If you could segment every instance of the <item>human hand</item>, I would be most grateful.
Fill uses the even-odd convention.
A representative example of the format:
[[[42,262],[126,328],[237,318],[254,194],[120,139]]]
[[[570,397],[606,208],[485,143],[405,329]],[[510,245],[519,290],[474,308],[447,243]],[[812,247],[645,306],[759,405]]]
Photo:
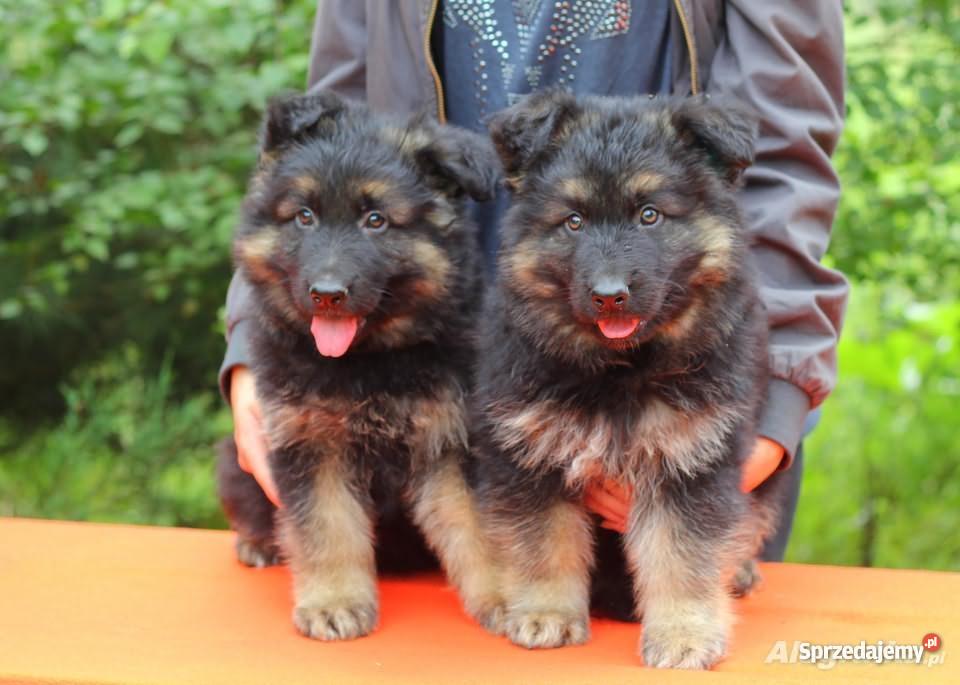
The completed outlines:
[[[259,401],[256,395],[254,377],[246,366],[237,366],[231,371],[230,396],[234,425],[234,438],[237,446],[239,467],[254,477],[270,501],[280,507],[277,489],[268,463],[268,449],[263,430]]]
[[[765,437],[759,437],[752,452],[743,465],[740,488],[743,493],[750,492],[767,480],[779,467],[785,455],[785,450],[781,445]]]
[[[626,531],[626,522],[631,506],[632,492],[615,481],[608,479],[589,485],[584,498],[584,503],[588,510],[602,517],[601,527],[622,533]],[[784,456],[784,448],[777,443],[761,436],[757,441],[753,451],[743,465],[740,488],[742,492],[750,492],[764,482],[779,466]]]

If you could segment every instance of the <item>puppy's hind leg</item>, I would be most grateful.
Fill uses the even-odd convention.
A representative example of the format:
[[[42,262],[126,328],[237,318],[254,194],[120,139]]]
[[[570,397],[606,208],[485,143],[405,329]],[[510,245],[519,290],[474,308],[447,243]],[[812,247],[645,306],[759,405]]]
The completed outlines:
[[[413,518],[440,559],[449,578],[458,590],[467,612],[489,631],[495,633],[501,633],[505,616],[504,601],[499,587],[500,579],[490,544],[481,528],[476,507],[459,464],[455,459],[448,459],[427,467],[425,472],[414,476],[409,492]]]
[[[233,528],[237,531],[236,550],[238,560],[245,565],[253,567],[264,567],[279,563],[279,552],[275,532],[275,518],[276,508],[265,495],[254,478],[239,467],[236,446],[232,438],[226,438],[218,446],[217,479],[221,504]]]

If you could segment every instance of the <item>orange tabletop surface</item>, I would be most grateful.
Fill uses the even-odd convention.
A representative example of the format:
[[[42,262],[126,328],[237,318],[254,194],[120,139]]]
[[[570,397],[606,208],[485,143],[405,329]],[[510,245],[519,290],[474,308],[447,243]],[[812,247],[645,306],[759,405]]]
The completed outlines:
[[[764,565],[765,584],[754,596],[736,602],[740,617],[727,658],[711,672],[659,671],[643,667],[636,650],[640,627],[595,619],[588,645],[547,651],[527,651],[484,632],[463,613],[453,592],[436,576],[383,580],[381,624],[373,636],[346,643],[319,643],[299,636],[292,627],[288,570],[282,567],[258,570],[242,568],[234,559],[230,532],[0,519],[0,683],[182,683],[211,684],[358,683],[526,683],[803,683],[960,683],[960,574],[779,564]],[[921,663],[850,663],[823,664],[789,663],[795,641],[847,644],[890,642],[918,644],[928,632],[940,636],[939,649],[924,652]]]

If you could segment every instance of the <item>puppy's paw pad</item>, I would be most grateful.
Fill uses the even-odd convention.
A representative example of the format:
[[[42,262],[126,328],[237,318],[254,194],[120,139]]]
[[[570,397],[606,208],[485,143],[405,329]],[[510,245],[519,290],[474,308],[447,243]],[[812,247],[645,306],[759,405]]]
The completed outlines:
[[[642,644],[642,654],[645,665],[657,668],[672,668],[698,670],[708,669],[721,660],[725,653],[726,639],[722,633],[711,635],[696,635],[682,628],[659,630],[654,626],[644,628]]]
[[[505,622],[505,631],[509,639],[515,644],[528,648],[551,648],[585,643],[589,637],[589,615],[583,614],[544,610],[545,611],[526,611],[514,612],[508,615]]]
[[[296,606],[293,615],[293,621],[299,632],[310,638],[327,641],[352,639],[368,635],[374,628],[377,621],[377,606],[372,604],[343,604],[322,606],[312,605]]]
[[[262,568],[280,564],[279,550],[273,542],[267,541],[255,541],[237,537],[236,546],[235,546],[237,558],[245,566],[257,568]]]

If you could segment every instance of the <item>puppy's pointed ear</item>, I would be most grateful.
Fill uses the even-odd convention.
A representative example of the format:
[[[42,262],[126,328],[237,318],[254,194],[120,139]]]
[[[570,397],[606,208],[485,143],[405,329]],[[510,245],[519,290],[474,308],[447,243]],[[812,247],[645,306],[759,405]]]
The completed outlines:
[[[692,145],[706,152],[712,164],[729,183],[738,182],[744,170],[753,163],[755,142],[757,137],[757,125],[755,117],[741,105],[700,97],[693,97],[682,101],[672,114],[672,122],[678,133]]]
[[[334,131],[338,117],[348,108],[347,102],[331,91],[321,91],[311,95],[289,95],[274,99],[269,103],[261,136],[261,148],[263,153],[270,153],[291,143],[303,140],[307,137],[328,135]]]
[[[431,183],[447,194],[456,197],[465,193],[475,200],[482,201],[492,199],[501,172],[489,138],[458,127],[430,124],[427,130],[426,142],[413,150],[414,161]]]
[[[506,173],[508,187],[514,190],[521,184],[523,177],[548,155],[563,138],[579,112],[579,108],[574,94],[557,88],[553,88],[528,95],[516,104],[490,117],[487,122],[491,137]]]

